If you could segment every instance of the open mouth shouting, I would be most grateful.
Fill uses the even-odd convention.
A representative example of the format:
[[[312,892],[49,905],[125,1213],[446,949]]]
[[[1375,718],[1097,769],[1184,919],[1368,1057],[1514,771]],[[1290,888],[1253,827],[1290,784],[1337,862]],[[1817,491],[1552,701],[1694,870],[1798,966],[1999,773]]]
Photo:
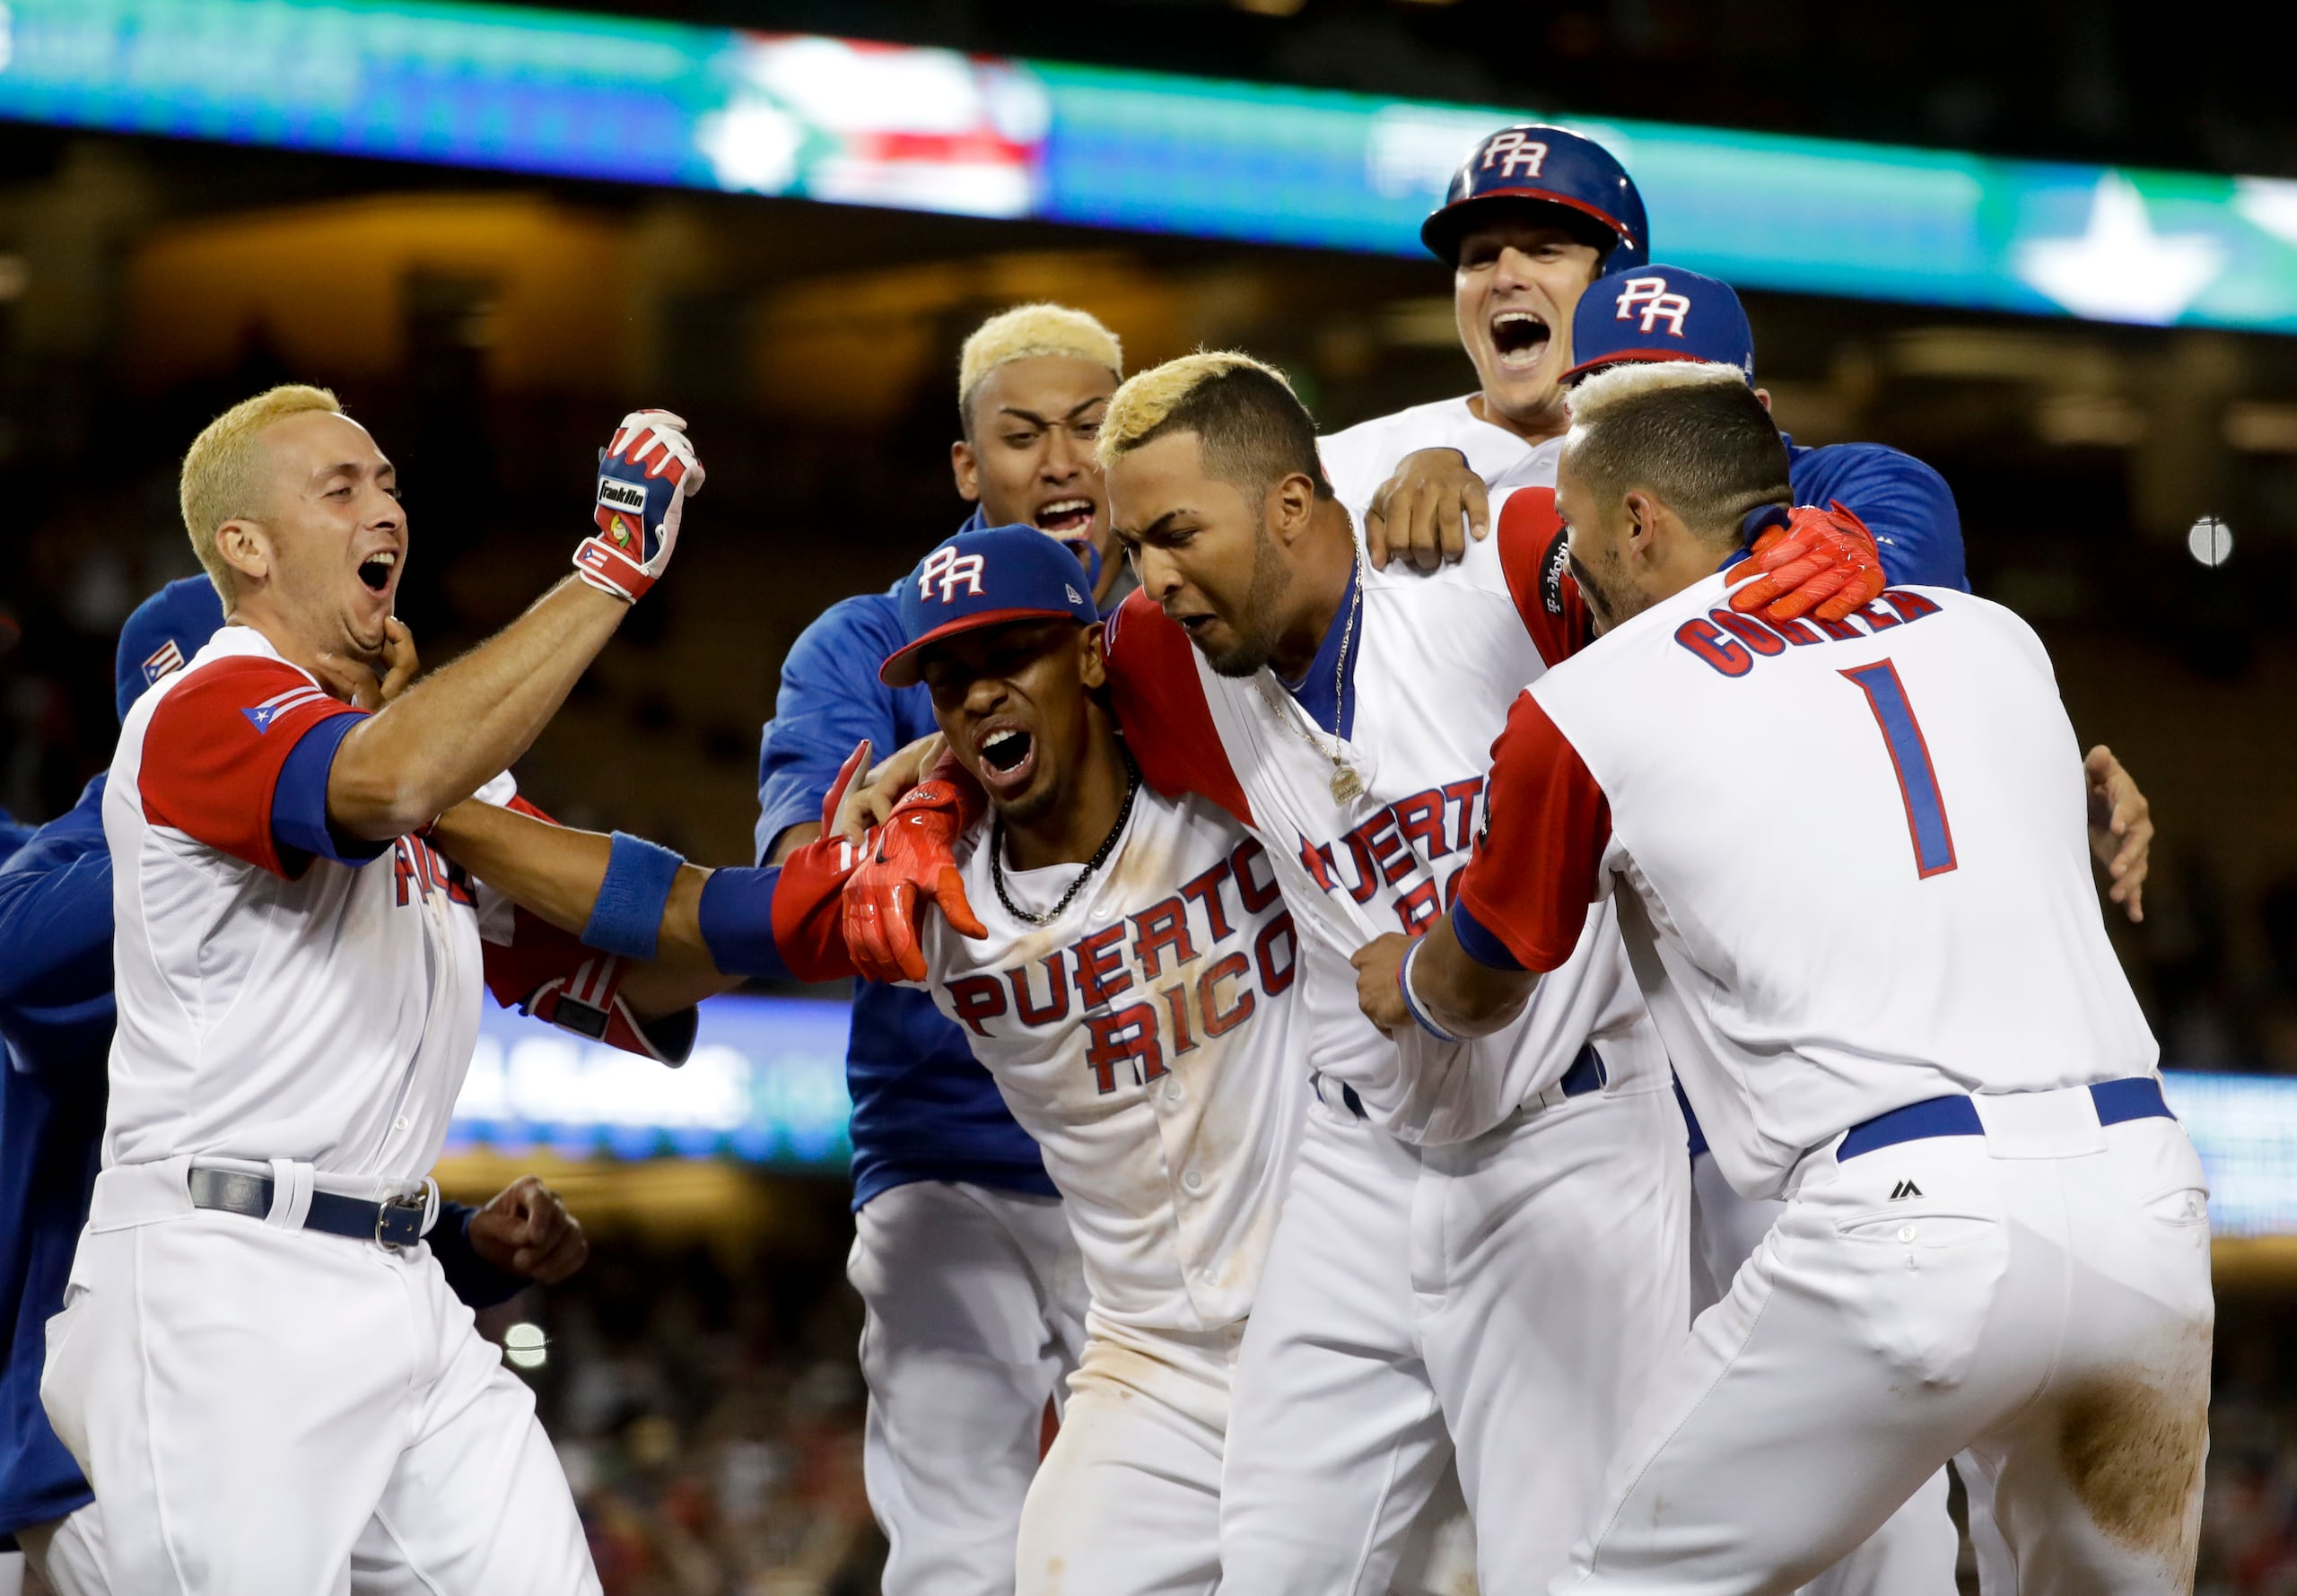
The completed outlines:
[[[1034,524],[1041,530],[1060,537],[1080,537],[1090,528],[1095,517],[1096,506],[1090,498],[1070,496],[1046,501],[1037,506],[1033,513]]]
[[[1489,330],[1496,359],[1503,370],[1518,372],[1533,370],[1546,353],[1551,336],[1549,324],[1533,311],[1518,309],[1502,310],[1491,318]]]
[[[978,777],[993,796],[1012,797],[1025,790],[1037,766],[1036,748],[1033,733],[1013,719],[1000,717],[989,720],[974,735],[974,750],[979,763]]]
[[[387,548],[372,553],[361,562],[357,568],[358,578],[370,592],[380,597],[389,593],[398,567],[399,555],[397,550]]]

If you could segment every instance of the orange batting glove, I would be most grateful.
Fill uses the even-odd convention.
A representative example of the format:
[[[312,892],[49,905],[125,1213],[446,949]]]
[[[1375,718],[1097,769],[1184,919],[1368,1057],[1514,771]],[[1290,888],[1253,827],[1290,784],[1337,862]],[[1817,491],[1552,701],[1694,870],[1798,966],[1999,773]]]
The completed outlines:
[[[878,981],[924,981],[928,973],[918,930],[921,897],[929,897],[953,928],[970,938],[984,938],[988,932],[971,909],[954,856],[955,842],[981,815],[984,800],[979,788],[949,754],[945,756],[904,797],[872,837],[869,854],[848,879],[843,894],[843,931],[848,955],[860,975]]]
[[[1732,608],[1743,614],[1759,610],[1772,620],[1790,620],[1810,612],[1821,621],[1838,622],[1881,594],[1888,583],[1874,539],[1862,521],[1838,501],[1824,510],[1805,505],[1791,510],[1787,526],[1768,528],[1752,545],[1751,557],[1735,568],[1731,580],[1740,585],[1731,597]]]

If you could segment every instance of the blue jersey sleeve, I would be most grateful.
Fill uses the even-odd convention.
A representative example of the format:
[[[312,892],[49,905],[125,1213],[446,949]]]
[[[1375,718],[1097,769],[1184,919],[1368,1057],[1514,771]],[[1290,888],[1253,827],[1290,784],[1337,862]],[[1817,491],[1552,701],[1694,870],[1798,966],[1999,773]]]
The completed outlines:
[[[822,803],[841,766],[863,737],[873,742],[873,757],[881,759],[906,743],[900,693],[878,680],[878,667],[901,644],[898,611],[890,594],[869,594],[843,600],[825,612],[796,640],[783,663],[775,717],[764,728],[760,755],[760,815],[755,832],[756,859],[764,863],[782,833],[794,825],[819,822]]]
[[[22,1065],[37,1074],[92,1056],[100,1063],[114,1018],[111,948],[113,927],[112,870],[100,816],[104,779],[92,781],[74,809],[39,829],[0,869],[0,1025]]]
[[[1838,500],[1861,519],[1874,535],[1889,580],[1894,583],[1936,586],[1968,591],[1962,531],[1952,489],[1935,469],[1909,454],[1875,443],[1849,443],[1790,450],[1790,481],[1796,503],[1823,505]]]

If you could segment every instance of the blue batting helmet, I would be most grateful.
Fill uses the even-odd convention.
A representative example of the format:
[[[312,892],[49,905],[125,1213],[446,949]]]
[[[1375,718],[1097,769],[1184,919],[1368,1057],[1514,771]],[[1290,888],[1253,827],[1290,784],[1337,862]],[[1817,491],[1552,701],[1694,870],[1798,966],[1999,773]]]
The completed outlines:
[[[1753,380],[1753,343],[1750,323],[1734,289],[1720,280],[1665,264],[1636,266],[1599,279],[1582,295],[1574,315],[1571,348],[1576,363],[1561,379],[1567,384],[1610,364],[1661,361],[1708,362],[1736,366]]]
[[[209,579],[205,574],[173,580],[139,605],[122,625],[116,653],[116,705],[121,720],[144,690],[186,664],[224,624],[222,603]]]
[[[1438,257],[1454,265],[1462,235],[1498,202],[1545,204],[1570,214],[1573,226],[1604,250],[1604,270],[1611,272],[1643,265],[1650,257],[1645,207],[1632,179],[1613,155],[1588,138],[1557,126],[1530,123],[1501,129],[1482,140],[1454,174],[1442,204],[1422,222],[1421,241]]]

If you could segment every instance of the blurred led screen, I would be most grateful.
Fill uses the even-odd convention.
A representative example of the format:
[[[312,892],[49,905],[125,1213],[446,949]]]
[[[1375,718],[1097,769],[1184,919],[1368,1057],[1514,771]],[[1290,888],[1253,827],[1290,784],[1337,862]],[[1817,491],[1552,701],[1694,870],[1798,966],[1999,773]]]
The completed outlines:
[[[2213,1234],[2219,1238],[2297,1234],[2297,1078],[2171,1071],[2164,1073],[2165,1096],[2186,1126],[2200,1155],[2209,1186]]]
[[[1371,252],[1417,255],[1417,226],[1458,161],[1483,133],[1540,110],[1445,106],[848,41],[496,6],[281,0],[8,0],[0,6],[0,118],[414,161]],[[1656,255],[1755,287],[2149,324],[2179,323],[2297,331],[2297,182],[2006,161],[1966,154],[1636,122],[1578,123],[1634,171],[1653,218]]]
[[[694,1051],[677,1070],[486,1004],[470,1070],[454,1111],[446,1148],[450,1154],[481,1145],[509,1153],[542,1146],[572,1157],[731,1156],[755,1163],[843,1171],[851,1156],[844,1061],[851,1008],[843,1001],[726,995],[703,1003]]]

